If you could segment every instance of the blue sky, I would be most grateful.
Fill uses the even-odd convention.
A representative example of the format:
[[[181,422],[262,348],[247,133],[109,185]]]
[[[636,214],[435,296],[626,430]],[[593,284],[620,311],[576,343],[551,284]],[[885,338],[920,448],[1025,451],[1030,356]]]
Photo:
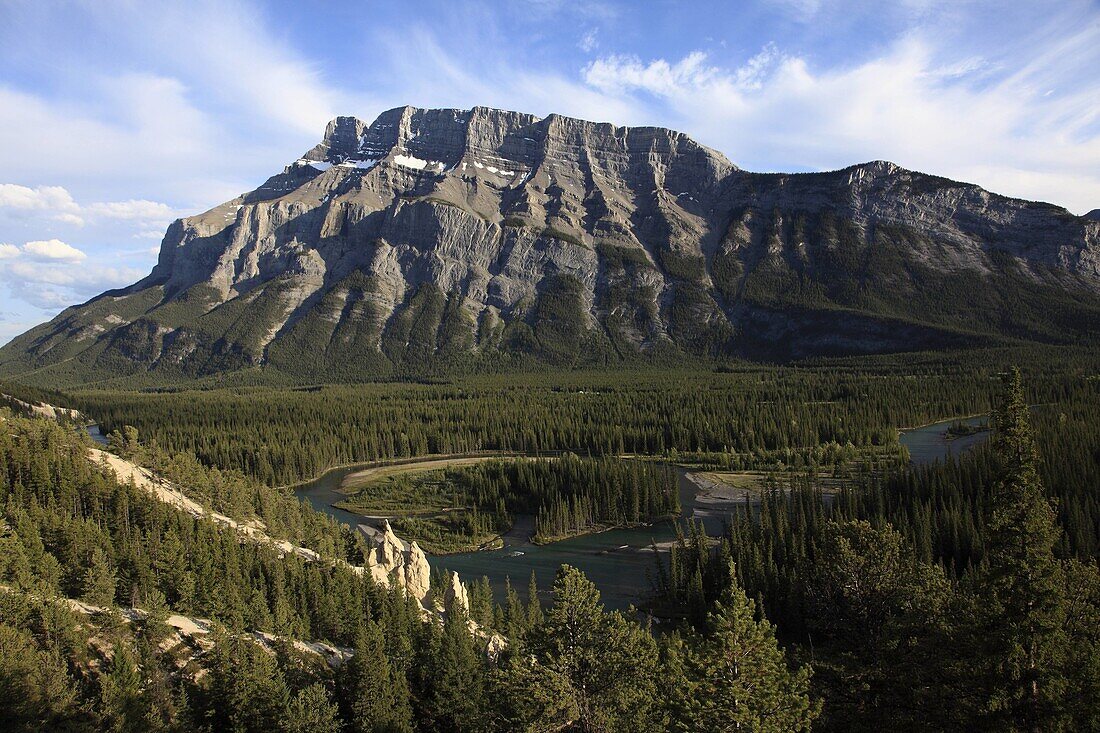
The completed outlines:
[[[526,0],[471,2],[68,2],[0,0],[0,343],[107,288],[125,285],[149,272],[164,228],[175,217],[195,213],[252,188],[313,145],[330,117],[349,113],[369,120],[386,108],[407,104],[442,107],[496,106],[544,115],[553,112],[620,124],[660,125],[685,131],[748,170],[822,171],[876,158],[978,184],[1001,193],[1060,204],[1079,214],[1100,206],[1100,2],[1076,0],[1057,2],[767,0],[687,3]]]

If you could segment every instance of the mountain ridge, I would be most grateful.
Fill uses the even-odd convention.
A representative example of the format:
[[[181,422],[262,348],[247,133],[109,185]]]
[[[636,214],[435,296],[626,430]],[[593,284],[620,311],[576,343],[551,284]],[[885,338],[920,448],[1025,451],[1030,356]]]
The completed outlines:
[[[132,286],[103,294],[22,335],[0,350],[0,373],[77,381],[147,372],[186,378],[259,367],[335,380],[399,376],[435,370],[499,368],[522,362],[563,366],[739,357],[780,359],[1034,341],[1068,343],[1095,339],[1100,308],[1100,224],[1059,207],[1001,196],[975,186],[874,161],[822,173],[751,173],[680,132],[657,127],[629,127],[490,109],[421,109],[405,106],[383,112],[370,124],[351,116],[330,121],[321,142],[252,191],[168,227],[154,271]]]

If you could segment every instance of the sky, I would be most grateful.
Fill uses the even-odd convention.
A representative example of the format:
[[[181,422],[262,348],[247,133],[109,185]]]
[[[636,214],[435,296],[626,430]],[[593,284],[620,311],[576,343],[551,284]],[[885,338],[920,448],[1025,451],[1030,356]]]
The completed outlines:
[[[1100,206],[1100,0],[1026,2],[969,0],[759,0],[706,2],[570,0],[287,2],[209,2],[0,0],[0,343],[109,288],[125,286],[150,272],[166,225],[254,188],[319,141],[327,121],[340,114],[371,120],[381,111],[401,105],[468,108],[478,104],[544,115],[551,112],[622,125],[656,125],[682,130],[750,171],[830,170],[874,159],[974,183],[999,193],[1058,204],[1079,215]]]

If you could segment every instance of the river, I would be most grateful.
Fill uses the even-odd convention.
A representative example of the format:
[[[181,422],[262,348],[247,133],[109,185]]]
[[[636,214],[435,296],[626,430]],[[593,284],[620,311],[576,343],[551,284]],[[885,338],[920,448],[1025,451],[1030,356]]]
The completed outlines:
[[[901,431],[900,441],[909,451],[912,464],[918,466],[929,465],[948,456],[958,456],[987,439],[989,435],[988,430],[948,439],[946,431],[957,420],[947,420],[927,425]],[[986,415],[963,418],[961,422],[971,427],[981,425],[987,421]]]
[[[108,444],[107,438],[102,433],[98,424],[93,422],[87,425],[86,429],[89,435],[93,440],[93,441],[102,446],[106,447]]]
[[[642,602],[651,588],[650,576],[655,568],[653,544],[675,540],[676,530],[673,521],[665,521],[649,526],[612,530],[573,538],[546,545],[533,545],[521,537],[507,536],[503,549],[429,557],[431,567],[457,572],[468,581],[484,576],[489,579],[497,601],[503,601],[506,578],[510,579],[521,598],[525,598],[529,576],[534,572],[542,595],[547,593],[559,566],[569,564],[583,571],[599,588],[608,607],[622,609]],[[989,433],[984,432],[949,440],[944,436],[953,419],[901,431],[900,442],[908,448],[914,465],[925,465],[949,455],[958,455],[984,440]],[[337,491],[347,474],[363,469],[365,464],[330,470],[317,479],[295,488],[296,494],[317,509],[352,527],[372,521],[331,505],[347,497]],[[741,503],[732,502],[727,505],[700,505],[696,501],[697,486],[688,479],[686,470],[676,467],[682,510],[681,519],[693,518],[703,521],[708,533],[719,534],[724,518]],[[978,425],[984,418],[964,419],[967,424]]]

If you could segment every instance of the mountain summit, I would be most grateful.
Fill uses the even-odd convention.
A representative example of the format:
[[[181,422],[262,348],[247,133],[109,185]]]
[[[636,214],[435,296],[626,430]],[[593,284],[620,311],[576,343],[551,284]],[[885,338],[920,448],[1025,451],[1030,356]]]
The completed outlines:
[[[1096,339],[1100,332],[1100,223],[1051,205],[1006,198],[971,185],[906,170],[882,160],[822,174],[749,173],[682,133],[655,127],[619,127],[554,115],[546,118],[480,107],[469,110],[401,108],[385,111],[371,125],[351,116],[329,122],[322,141],[255,190],[169,227],[152,274],[135,284],[73,307],[0,349],[0,373],[38,380],[80,382],[150,371],[165,378],[202,376],[261,366],[297,379],[359,379],[516,364],[592,365],[737,356],[777,359],[1035,341],[1059,343]]]

